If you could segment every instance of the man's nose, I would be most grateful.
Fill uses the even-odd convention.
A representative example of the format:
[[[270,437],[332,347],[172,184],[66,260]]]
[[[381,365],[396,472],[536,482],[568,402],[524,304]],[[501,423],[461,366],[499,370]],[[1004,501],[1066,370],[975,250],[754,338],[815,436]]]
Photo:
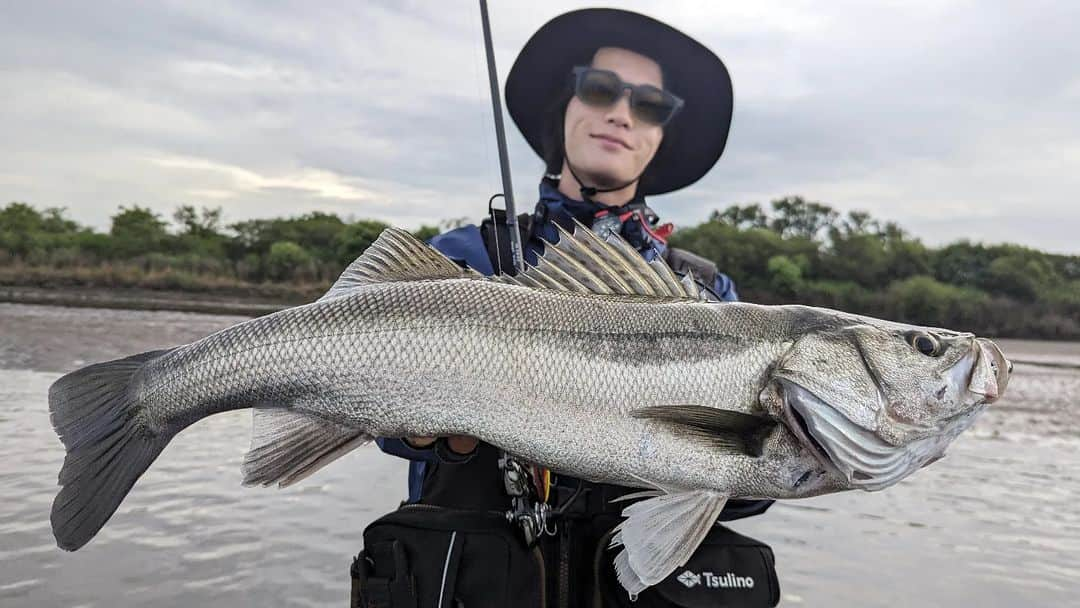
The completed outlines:
[[[619,127],[628,128],[633,128],[633,118],[630,106],[629,95],[624,92],[620,97],[608,110],[605,117],[606,121]]]

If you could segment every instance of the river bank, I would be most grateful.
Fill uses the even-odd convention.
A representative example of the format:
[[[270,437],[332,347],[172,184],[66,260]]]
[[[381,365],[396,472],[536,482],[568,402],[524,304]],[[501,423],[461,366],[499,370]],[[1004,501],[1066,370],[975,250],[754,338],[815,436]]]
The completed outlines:
[[[86,308],[100,308],[121,310],[168,311],[224,315],[259,316],[304,303],[299,296],[284,298],[270,298],[250,296],[224,295],[196,292],[155,290],[135,288],[105,288],[83,287],[47,288],[39,287],[7,286],[0,285],[0,302]]]

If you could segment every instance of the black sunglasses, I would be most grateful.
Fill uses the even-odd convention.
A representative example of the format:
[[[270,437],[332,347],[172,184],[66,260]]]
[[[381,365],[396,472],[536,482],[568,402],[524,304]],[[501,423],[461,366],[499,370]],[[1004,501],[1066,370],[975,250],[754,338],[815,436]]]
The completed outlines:
[[[574,77],[574,93],[577,98],[587,105],[600,107],[611,106],[621,98],[625,89],[630,91],[629,105],[634,116],[645,123],[661,126],[665,126],[678,112],[684,104],[683,100],[671,93],[650,85],[634,85],[626,83],[613,71],[578,66],[573,68],[572,73]]]

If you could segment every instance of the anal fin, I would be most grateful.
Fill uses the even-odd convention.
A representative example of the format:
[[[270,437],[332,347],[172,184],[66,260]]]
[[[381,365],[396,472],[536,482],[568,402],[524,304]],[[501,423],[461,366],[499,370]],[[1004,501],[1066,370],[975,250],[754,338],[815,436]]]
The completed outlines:
[[[633,504],[624,509],[623,514],[627,519],[620,524],[612,540],[612,546],[623,545],[623,550],[615,557],[615,568],[618,580],[633,598],[643,590],[662,581],[676,569],[688,561],[717,520],[727,500],[727,496],[713,491],[700,490],[684,492],[666,493]]]
[[[253,431],[251,447],[243,463],[244,485],[254,485],[287,487],[309,476],[348,452],[372,440],[371,436],[361,430],[328,420],[310,412],[281,407],[255,407],[253,411]]]

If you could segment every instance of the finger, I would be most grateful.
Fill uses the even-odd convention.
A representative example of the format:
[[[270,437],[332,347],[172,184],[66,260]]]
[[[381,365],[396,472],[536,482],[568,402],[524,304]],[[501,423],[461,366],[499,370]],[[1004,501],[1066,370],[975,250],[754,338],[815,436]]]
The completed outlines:
[[[460,454],[470,454],[475,450],[479,442],[478,438],[467,436],[459,435],[455,435],[447,438],[448,445],[453,452]]]
[[[419,437],[410,437],[404,438],[405,443],[411,447],[420,449],[430,447],[438,438],[431,436],[421,436]]]

